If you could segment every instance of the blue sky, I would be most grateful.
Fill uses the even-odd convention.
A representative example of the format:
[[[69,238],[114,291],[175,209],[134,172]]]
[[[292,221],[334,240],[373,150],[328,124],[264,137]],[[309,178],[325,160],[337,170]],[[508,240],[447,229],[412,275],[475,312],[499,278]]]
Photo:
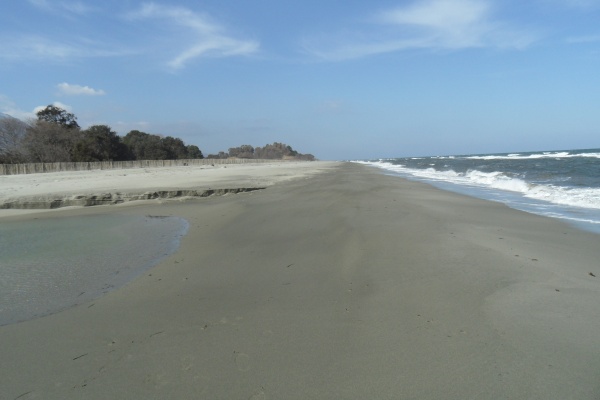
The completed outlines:
[[[361,1],[353,0],[157,1],[115,0],[93,1],[55,0],[2,0],[0,7],[0,112],[20,118],[33,117],[36,108],[54,103],[74,113],[82,127],[106,123],[123,136],[132,129],[182,138],[188,144],[196,144],[206,154],[245,144],[259,146],[278,141],[322,159],[350,159],[587,148],[600,147],[600,0],[471,0]]]

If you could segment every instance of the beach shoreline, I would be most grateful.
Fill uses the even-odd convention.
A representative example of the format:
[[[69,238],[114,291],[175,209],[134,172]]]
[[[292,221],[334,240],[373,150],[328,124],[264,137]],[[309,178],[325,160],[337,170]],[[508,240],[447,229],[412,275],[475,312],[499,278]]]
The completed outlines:
[[[0,327],[0,372],[4,378],[2,393],[8,398],[192,398],[475,398],[584,399],[599,397],[600,348],[596,335],[600,328],[600,313],[595,303],[600,291],[598,237],[555,220],[511,209],[503,205],[437,189],[428,185],[389,176],[376,169],[352,163],[329,163],[316,173],[296,173],[273,167],[266,190],[210,198],[131,202],[123,205],[63,209],[32,214],[5,216],[11,220],[111,213],[127,215],[168,215],[187,219],[190,228],[178,251],[125,287],[93,301],[50,316]],[[241,172],[224,185],[257,183]]]

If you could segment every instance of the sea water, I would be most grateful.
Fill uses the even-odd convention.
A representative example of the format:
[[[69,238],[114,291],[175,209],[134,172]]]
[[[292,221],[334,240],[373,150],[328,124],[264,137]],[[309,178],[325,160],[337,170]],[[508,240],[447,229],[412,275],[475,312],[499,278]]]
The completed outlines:
[[[0,222],[0,326],[50,314],[89,301],[126,284],[155,265],[162,259],[176,250],[180,239],[187,232],[188,224],[183,218],[158,216],[100,215],[54,218],[15,222]]]
[[[441,188],[490,200],[502,202],[511,207],[529,212],[565,220],[591,232],[600,233],[600,149],[549,151],[491,154],[455,155],[399,158],[372,160],[359,162],[381,168],[391,174],[429,183]]]

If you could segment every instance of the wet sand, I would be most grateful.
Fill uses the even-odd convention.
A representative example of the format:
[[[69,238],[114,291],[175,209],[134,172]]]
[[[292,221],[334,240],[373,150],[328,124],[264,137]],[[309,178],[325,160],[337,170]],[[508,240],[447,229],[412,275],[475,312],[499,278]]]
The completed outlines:
[[[106,212],[141,215],[171,215],[186,218],[191,225],[178,251],[133,283],[96,300],[47,317],[0,327],[0,397],[10,399],[153,399],[176,398],[239,399],[489,399],[508,398],[545,399],[592,399],[600,397],[600,266],[600,237],[571,227],[559,221],[513,210],[497,203],[466,197],[395,177],[361,165],[340,163],[318,173],[277,183],[261,191],[200,199],[134,202],[124,206],[104,206],[55,211],[7,218],[59,218],[64,215]]]

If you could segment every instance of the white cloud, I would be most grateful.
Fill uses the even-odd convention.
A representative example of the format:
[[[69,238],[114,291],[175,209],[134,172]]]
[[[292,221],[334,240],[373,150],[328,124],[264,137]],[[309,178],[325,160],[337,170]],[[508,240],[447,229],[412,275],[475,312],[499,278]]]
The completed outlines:
[[[81,15],[90,13],[91,12],[95,11],[95,8],[88,5],[82,2],[78,1],[75,2],[62,2],[59,4],[63,7],[62,8],[72,13]]]
[[[41,105],[34,108],[33,111],[24,111],[19,108],[11,99],[4,95],[0,94],[0,112],[25,121],[37,118],[36,113],[46,108],[49,105]],[[69,112],[72,112],[72,107],[63,103],[59,102],[53,102],[52,105],[63,109]]]
[[[92,88],[88,86],[75,85],[64,82],[57,85],[57,87],[59,90],[60,94],[71,95],[85,95],[92,96],[103,95],[106,93],[102,90],[97,90]]]
[[[65,11],[69,13],[80,15],[86,14],[95,10],[95,8],[83,2],[79,1],[58,1],[60,2],[45,0],[28,0],[30,4],[31,4],[38,8],[48,12],[62,13]]]
[[[71,112],[72,112],[72,107],[63,103],[56,101],[51,104],[52,106],[58,107],[66,111]],[[48,105],[42,105],[34,108],[34,114],[36,114],[40,111],[45,109]]]
[[[63,60],[77,55],[81,51],[74,46],[62,43],[53,42],[42,37],[34,36],[26,36],[18,38],[12,38],[4,36],[0,42],[0,58],[11,60],[32,59],[46,59]]]
[[[28,2],[36,7],[46,10],[51,8],[51,5],[48,0],[28,0]]]
[[[327,60],[340,60],[364,57],[370,55],[394,52],[413,49],[440,50],[457,50],[471,48],[499,48],[522,49],[528,46],[536,40],[536,35],[494,19],[494,6],[489,0],[421,0],[408,5],[376,13],[370,20],[371,28],[353,36],[369,38],[354,41],[343,40],[332,46],[325,47],[318,41],[305,41],[305,47],[310,53]]]
[[[65,63],[86,58],[111,57],[129,55],[133,53],[133,51],[123,48],[121,40],[117,45],[105,43],[95,38],[100,36],[93,32],[87,34],[82,34],[83,30],[72,30],[68,33],[61,34],[62,29],[55,32],[44,34],[28,34],[15,32],[11,33],[7,32],[0,34],[0,60],[15,62],[31,61],[40,62]],[[33,6],[40,10],[49,14],[51,19],[56,15],[86,24],[92,28],[96,26],[85,19],[92,12],[97,11],[96,6],[91,6],[83,1],[26,0]],[[69,21],[64,24],[65,30],[75,29],[76,24]]]
[[[130,51],[103,48],[106,47],[94,41],[87,40],[80,38],[61,42],[48,39],[44,37],[32,35],[27,36],[13,37],[3,34],[0,38],[0,58],[9,61],[25,61],[23,60],[58,62],[68,62],[74,59],[120,56],[133,53]]]
[[[253,40],[239,39],[233,37],[221,26],[211,21],[209,17],[181,7],[165,6],[150,3],[142,5],[140,10],[128,15],[129,19],[136,20],[145,20],[149,19],[164,20],[178,27],[192,32],[185,49],[181,51],[178,55],[168,62],[168,66],[173,69],[179,69],[184,67],[188,61],[198,57],[207,56],[221,57],[252,54],[258,51],[259,43]]]
[[[24,121],[35,118],[35,112],[29,112],[21,110],[11,99],[4,95],[0,94],[0,113],[3,113]]]
[[[408,7],[404,7],[386,11],[379,14],[378,19],[383,23],[412,25],[421,26],[438,30],[451,32],[467,30],[481,24],[487,17],[490,11],[490,6],[486,1],[463,0],[429,0],[424,2],[416,3]]]

